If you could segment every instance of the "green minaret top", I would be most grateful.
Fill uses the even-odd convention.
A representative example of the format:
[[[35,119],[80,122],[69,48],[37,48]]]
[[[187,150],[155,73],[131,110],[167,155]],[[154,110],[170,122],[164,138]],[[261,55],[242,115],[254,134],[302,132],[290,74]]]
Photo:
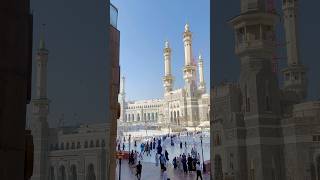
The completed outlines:
[[[42,31],[40,36],[39,49],[42,50],[46,49],[45,46],[45,39],[44,34],[45,28],[45,24],[42,24]]]

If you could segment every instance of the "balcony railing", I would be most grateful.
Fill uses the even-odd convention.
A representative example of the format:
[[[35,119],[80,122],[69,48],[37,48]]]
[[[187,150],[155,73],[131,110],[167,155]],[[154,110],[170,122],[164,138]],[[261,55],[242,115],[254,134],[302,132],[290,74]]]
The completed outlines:
[[[110,4],[110,24],[115,28],[117,28],[118,11],[118,10],[114,5]]]

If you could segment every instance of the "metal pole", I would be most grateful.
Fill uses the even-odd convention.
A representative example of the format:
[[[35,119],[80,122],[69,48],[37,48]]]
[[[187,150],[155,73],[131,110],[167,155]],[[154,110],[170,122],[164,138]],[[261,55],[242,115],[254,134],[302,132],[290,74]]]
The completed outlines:
[[[119,180],[121,180],[121,158],[119,158]]]

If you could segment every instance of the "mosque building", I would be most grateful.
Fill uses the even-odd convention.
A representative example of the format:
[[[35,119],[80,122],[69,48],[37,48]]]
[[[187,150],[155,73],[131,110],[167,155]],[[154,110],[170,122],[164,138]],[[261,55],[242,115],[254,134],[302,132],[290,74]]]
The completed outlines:
[[[306,101],[307,89],[307,69],[299,59],[298,28],[298,0],[283,0],[282,4],[283,18],[283,24],[285,32],[287,53],[287,66],[282,71],[284,79],[282,83],[278,83],[278,73],[272,68],[273,56],[276,47],[275,32],[278,15],[268,7],[270,1],[262,0],[241,0],[241,14],[233,18],[230,23],[235,32],[235,52],[240,61],[240,77],[237,83],[225,82],[215,87],[212,94],[213,110],[211,121],[211,135],[212,139],[211,158],[211,170],[214,180],[228,179],[237,180],[297,180],[308,179],[313,180],[320,179],[320,146],[319,142],[320,116],[320,101],[310,101]]]
[[[206,84],[204,78],[204,68],[203,57],[199,55],[197,65],[194,60],[192,50],[192,33],[189,24],[186,24],[183,35],[184,55],[184,64],[183,71],[184,87],[177,89],[173,89],[174,85],[174,78],[172,74],[171,62],[171,48],[168,41],[166,41],[163,49],[164,63],[164,74],[163,78],[164,94],[162,99],[154,99],[131,101],[126,101],[125,84],[125,78],[122,76],[119,97],[119,101],[121,108],[121,113],[119,121],[120,123],[119,127],[125,131],[131,128],[140,126],[144,128],[147,126],[150,127],[156,127],[162,129],[168,128],[173,131],[177,131],[189,128],[193,128],[201,126],[205,127],[209,127],[210,96],[206,91]],[[197,72],[199,76],[197,80]]]

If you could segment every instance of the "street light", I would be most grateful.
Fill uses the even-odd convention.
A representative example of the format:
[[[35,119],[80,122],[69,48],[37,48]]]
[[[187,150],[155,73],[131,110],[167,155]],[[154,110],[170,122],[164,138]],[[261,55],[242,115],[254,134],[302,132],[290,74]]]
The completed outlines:
[[[131,134],[129,134],[129,155],[130,153],[131,141]]]
[[[200,138],[201,142],[202,153],[203,167],[203,172],[206,172],[204,160],[203,149],[203,137],[201,134]]]
[[[116,155],[119,160],[119,180],[121,180],[121,161],[124,155],[121,151],[116,154]]]

